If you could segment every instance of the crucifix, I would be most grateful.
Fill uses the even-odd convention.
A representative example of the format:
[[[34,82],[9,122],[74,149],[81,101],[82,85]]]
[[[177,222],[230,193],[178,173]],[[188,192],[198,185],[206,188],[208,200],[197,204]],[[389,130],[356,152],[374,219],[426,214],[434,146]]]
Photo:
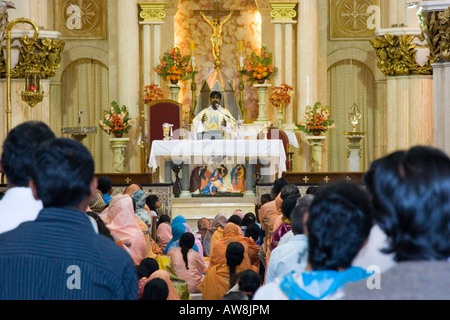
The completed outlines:
[[[220,59],[220,48],[222,44],[222,37],[221,39],[222,29],[223,25],[229,20],[234,13],[239,13],[239,11],[234,10],[230,11],[224,10],[220,10],[220,0],[214,0],[214,10],[196,10],[193,12],[197,15],[201,15],[206,22],[212,27],[213,33],[210,38],[211,41],[215,67],[217,70],[221,70],[222,63]],[[206,16],[213,16],[212,21]],[[220,17],[225,17],[221,22]]]

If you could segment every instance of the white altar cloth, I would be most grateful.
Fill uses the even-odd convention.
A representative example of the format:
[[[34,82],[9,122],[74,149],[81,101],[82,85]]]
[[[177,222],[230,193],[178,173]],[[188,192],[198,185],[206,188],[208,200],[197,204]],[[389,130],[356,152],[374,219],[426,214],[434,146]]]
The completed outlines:
[[[286,154],[282,140],[177,140],[167,141],[155,140],[152,144],[148,166],[155,172],[158,167],[164,167],[164,161],[170,160],[177,164],[185,163],[198,165],[216,163],[221,163],[220,159],[225,163],[245,163],[256,164],[258,160],[264,166],[261,170],[261,175],[274,175],[277,171],[280,178],[286,170]]]

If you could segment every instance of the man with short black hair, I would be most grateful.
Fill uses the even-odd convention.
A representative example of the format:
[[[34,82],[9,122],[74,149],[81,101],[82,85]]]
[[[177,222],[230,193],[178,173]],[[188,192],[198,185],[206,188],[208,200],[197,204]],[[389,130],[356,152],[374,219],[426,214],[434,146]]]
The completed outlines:
[[[314,199],[308,213],[305,217],[306,227],[305,231],[308,238],[308,263],[305,270],[296,270],[276,279],[262,287],[255,294],[255,300],[321,300],[342,299],[344,295],[344,287],[346,283],[365,279],[372,274],[362,268],[352,266],[352,261],[363,246],[368,237],[372,224],[372,212],[368,195],[360,186],[355,183],[343,181],[326,187],[314,195]]]
[[[137,276],[134,264],[129,254],[114,242],[102,235],[97,234],[85,212],[97,189],[97,181],[94,176],[94,162],[90,153],[80,142],[69,139],[53,139],[44,143],[36,150],[34,163],[30,175],[30,186],[36,199],[41,199],[44,207],[35,221],[24,223],[14,230],[0,235],[0,300],[124,300],[137,298]]]
[[[55,136],[51,129],[43,122],[34,121],[30,121],[21,124],[12,129],[8,134],[3,145],[3,150],[1,158],[1,167],[7,179],[8,190],[0,202],[0,234],[17,228],[21,223],[35,220],[39,212],[43,208],[42,201],[34,199],[29,185],[29,174],[30,168],[34,160],[33,154],[37,146],[48,139],[53,139]]]
[[[210,100],[211,104],[210,107],[203,110],[194,118],[193,123],[193,127],[195,134],[202,133],[210,133],[215,132],[220,133],[224,135],[227,140],[233,138],[234,131],[236,126],[236,121],[229,111],[225,108],[220,105],[222,97],[221,93],[217,91],[213,91],[210,95]]]

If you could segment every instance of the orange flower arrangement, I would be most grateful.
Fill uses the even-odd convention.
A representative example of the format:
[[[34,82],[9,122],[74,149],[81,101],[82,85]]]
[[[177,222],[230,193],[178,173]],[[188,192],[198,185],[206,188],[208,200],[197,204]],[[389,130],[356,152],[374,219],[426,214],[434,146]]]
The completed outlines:
[[[274,106],[280,111],[281,110],[291,102],[292,92],[293,94],[293,88],[287,84],[283,84],[279,87],[275,87],[272,94],[269,98],[269,100],[272,104]]]
[[[317,102],[313,107],[307,106],[306,111],[304,115],[305,121],[301,122],[296,125],[299,129],[307,134],[320,134],[328,130],[337,127],[333,120],[330,119],[330,111],[328,106],[322,106],[320,102]]]
[[[100,127],[108,134],[121,134],[128,133],[132,126],[134,119],[129,118],[129,113],[125,105],[121,107],[114,101],[113,101],[110,106],[109,110],[104,110],[103,115],[104,119],[99,122]]]
[[[160,64],[154,69],[160,77],[169,82],[177,82],[181,80],[186,80],[192,78],[193,74],[193,70],[189,63],[191,59],[190,55],[183,56],[179,48],[177,47],[172,47],[167,51],[165,52],[160,60]]]
[[[163,91],[158,86],[158,84],[152,84],[144,87],[144,91],[145,93],[143,99],[144,97],[144,104],[148,104],[152,102],[153,101],[160,100],[164,98]]]
[[[239,72],[244,76],[251,82],[263,82],[270,79],[275,76],[278,70],[272,63],[273,57],[273,53],[269,52],[266,46],[262,46],[259,55],[253,51],[251,55],[244,63],[245,67]]]

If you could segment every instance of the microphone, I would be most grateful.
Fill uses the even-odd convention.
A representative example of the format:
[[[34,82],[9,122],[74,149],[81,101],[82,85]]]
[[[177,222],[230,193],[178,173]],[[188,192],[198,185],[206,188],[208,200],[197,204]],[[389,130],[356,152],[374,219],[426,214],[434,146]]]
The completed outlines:
[[[223,112],[219,109],[218,110],[219,112],[226,117],[231,120],[235,122],[236,124],[236,120],[231,117],[227,114]]]

